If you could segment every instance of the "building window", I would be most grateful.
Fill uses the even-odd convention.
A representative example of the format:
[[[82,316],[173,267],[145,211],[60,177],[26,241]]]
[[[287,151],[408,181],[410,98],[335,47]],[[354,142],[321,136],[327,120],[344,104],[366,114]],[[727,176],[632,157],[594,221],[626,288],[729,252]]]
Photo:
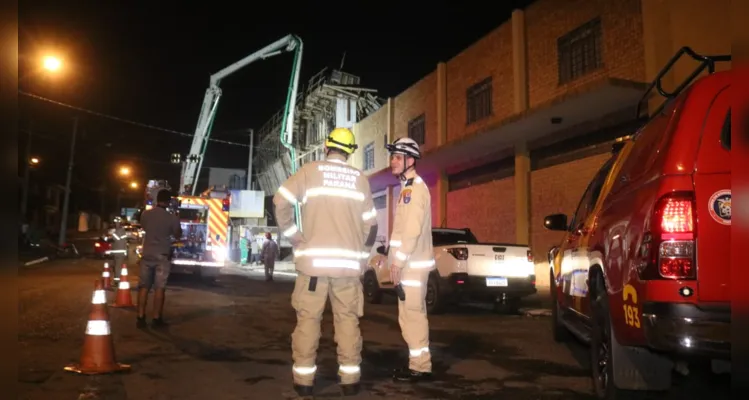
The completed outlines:
[[[425,115],[421,113],[421,115],[409,121],[408,126],[408,137],[416,141],[419,145],[423,145],[425,142]]]
[[[365,146],[364,151],[363,170],[366,171],[375,168],[375,161],[374,142],[371,142]]]
[[[597,18],[588,22],[568,33],[558,39],[558,49],[559,85],[571,82],[601,67],[602,67],[602,33],[601,29],[600,18]]]
[[[467,118],[467,125],[492,115],[492,78],[489,77],[468,88],[466,92]]]

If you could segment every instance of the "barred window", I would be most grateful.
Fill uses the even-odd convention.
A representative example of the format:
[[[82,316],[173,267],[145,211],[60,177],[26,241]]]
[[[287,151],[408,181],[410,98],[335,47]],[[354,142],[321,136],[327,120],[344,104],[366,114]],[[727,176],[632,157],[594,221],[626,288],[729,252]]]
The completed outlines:
[[[425,116],[426,115],[422,114],[415,118],[411,119],[408,123],[408,137],[416,141],[419,145],[423,145],[425,142]]]
[[[571,82],[603,66],[602,55],[602,34],[600,18],[595,18],[566,34],[558,39],[558,63],[559,85]]]
[[[492,114],[492,79],[491,76],[466,89],[467,124],[473,123],[489,116]]]
[[[375,161],[374,142],[371,142],[365,146],[364,151],[363,170],[366,171],[375,168]]]

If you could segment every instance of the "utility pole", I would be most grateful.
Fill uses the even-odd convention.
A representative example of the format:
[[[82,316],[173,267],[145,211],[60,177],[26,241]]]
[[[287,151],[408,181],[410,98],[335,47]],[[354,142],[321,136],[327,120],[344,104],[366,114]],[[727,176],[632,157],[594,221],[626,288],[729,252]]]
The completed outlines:
[[[252,184],[253,162],[253,150],[254,130],[249,128],[250,139],[249,156],[249,161],[247,177],[247,190],[252,190]]]
[[[70,152],[68,168],[66,182],[66,186],[63,206],[58,244],[61,247],[65,243],[67,224],[69,205],[69,200],[71,189],[72,174],[74,163],[75,146],[78,127],[78,116],[73,117],[73,128]]]
[[[33,131],[33,120],[30,124],[29,128],[27,145],[25,151],[24,177],[21,207],[21,218],[23,223],[26,218],[28,203],[29,182],[30,178],[30,170],[31,166],[30,163],[32,143]]]

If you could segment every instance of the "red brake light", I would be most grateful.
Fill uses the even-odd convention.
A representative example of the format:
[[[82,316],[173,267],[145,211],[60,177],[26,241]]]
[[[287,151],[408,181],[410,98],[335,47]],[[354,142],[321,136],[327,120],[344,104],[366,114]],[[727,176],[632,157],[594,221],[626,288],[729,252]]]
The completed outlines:
[[[527,253],[527,261],[532,263],[533,261],[533,256],[531,250],[528,250]]]
[[[657,202],[651,227],[652,231],[645,234],[640,249],[640,255],[647,260],[641,275],[645,279],[696,279],[696,271],[694,253],[695,225],[693,197],[691,193],[685,193],[668,195]]]
[[[468,256],[468,252],[467,248],[449,248],[445,250],[458,260],[467,260]]]
[[[660,222],[662,234],[687,233],[692,233],[694,230],[694,222],[692,210],[692,200],[668,198],[663,200],[660,206]]]

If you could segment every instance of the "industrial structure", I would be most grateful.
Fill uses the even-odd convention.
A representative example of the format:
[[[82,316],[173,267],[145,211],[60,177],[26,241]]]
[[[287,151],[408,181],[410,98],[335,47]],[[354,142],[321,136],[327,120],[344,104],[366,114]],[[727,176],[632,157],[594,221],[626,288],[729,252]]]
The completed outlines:
[[[328,133],[335,127],[353,128],[354,124],[377,111],[382,105],[382,101],[376,95],[376,89],[360,87],[360,77],[350,74],[339,69],[331,69],[325,68],[310,79],[306,86],[297,92],[295,118],[293,124],[293,145],[296,149],[296,165],[300,166],[308,162],[323,159],[323,144]],[[290,154],[279,140],[285,110],[279,110],[258,130],[259,142],[253,164],[259,186],[268,195],[274,194],[278,188],[292,173],[292,162]]]

